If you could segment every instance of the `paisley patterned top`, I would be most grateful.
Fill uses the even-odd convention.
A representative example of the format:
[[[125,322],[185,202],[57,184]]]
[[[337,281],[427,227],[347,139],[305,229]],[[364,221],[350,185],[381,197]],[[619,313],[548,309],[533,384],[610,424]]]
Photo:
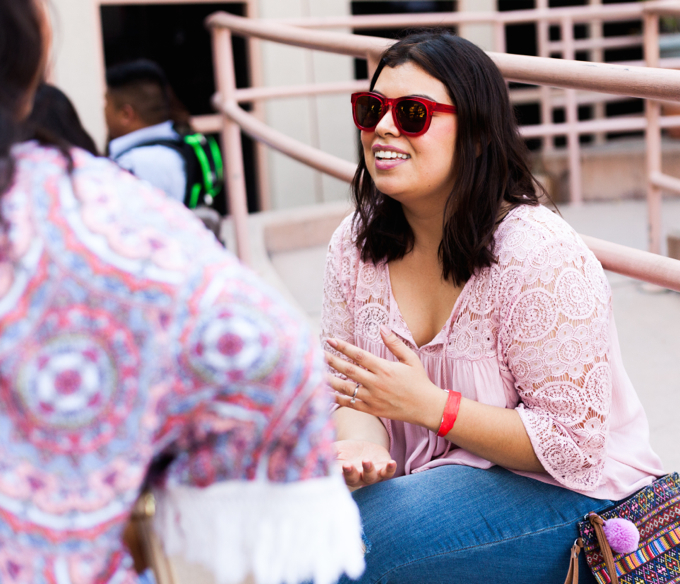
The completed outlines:
[[[460,391],[464,397],[495,406],[517,409],[539,460],[549,474],[519,473],[598,498],[618,500],[646,485],[663,472],[661,462],[649,446],[647,418],[623,367],[612,313],[611,292],[601,265],[572,228],[545,207],[520,206],[509,213],[496,232],[496,264],[473,275],[464,287],[445,326],[430,343],[417,348],[392,294],[388,265],[361,262],[349,216],[336,231],[330,244],[325,275],[321,338],[338,337],[381,357],[394,360],[380,339],[379,326],[386,323],[420,357],[431,380],[440,387]],[[397,474],[406,474],[445,464],[462,464],[488,469],[491,464],[419,426],[383,419],[391,441],[391,454],[398,464]]]
[[[189,211],[106,160],[74,149],[75,171],[69,176],[64,158],[55,150],[27,142],[12,149],[17,168],[14,186],[2,198],[2,214],[7,224],[0,278],[0,581],[38,584],[125,583],[137,581],[120,535],[152,461],[161,455],[175,457],[163,478],[166,489],[178,485],[205,486],[220,481],[289,482],[328,476],[333,434],[328,418],[329,399],[324,388],[320,348],[298,315],[223,248]]]

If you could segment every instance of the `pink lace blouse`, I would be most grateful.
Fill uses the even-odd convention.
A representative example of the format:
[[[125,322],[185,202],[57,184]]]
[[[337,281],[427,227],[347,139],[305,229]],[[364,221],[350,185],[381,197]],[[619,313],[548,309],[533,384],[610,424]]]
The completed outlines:
[[[355,243],[351,216],[344,220],[332,237],[327,258],[322,316],[322,339],[340,338],[383,358],[395,360],[381,341],[378,328],[385,323],[419,356],[431,380],[440,387],[459,390],[464,397],[495,406],[517,409],[537,455],[548,474],[517,473],[597,498],[617,500],[626,497],[663,474],[661,461],[650,447],[647,417],[623,366],[612,310],[611,291],[600,264],[568,223],[544,207],[520,206],[509,213],[496,232],[496,264],[473,275],[462,291],[445,326],[428,344],[417,348],[392,294],[388,264],[363,263]],[[389,435],[391,456],[398,462],[397,476],[421,471],[445,464],[461,464],[484,469],[493,464],[460,448],[424,428],[406,423],[382,419]]]

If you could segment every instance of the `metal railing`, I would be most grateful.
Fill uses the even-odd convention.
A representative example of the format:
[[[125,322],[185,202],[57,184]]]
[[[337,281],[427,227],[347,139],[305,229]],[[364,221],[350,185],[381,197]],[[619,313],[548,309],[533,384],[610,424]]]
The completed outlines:
[[[240,134],[241,130],[257,140],[307,165],[345,181],[351,181],[356,165],[301,143],[278,132],[241,108],[238,104],[277,97],[353,91],[366,85],[365,81],[272,88],[236,89],[231,43],[231,33],[289,45],[367,59],[369,75],[374,71],[381,53],[394,41],[312,28],[352,27],[442,25],[470,22],[496,22],[497,44],[505,43],[501,33],[507,23],[532,21],[542,23],[561,22],[562,46],[568,57],[574,55],[573,23],[599,19],[609,21],[641,17],[644,22],[644,45],[647,67],[514,55],[494,51],[489,54],[507,80],[542,86],[566,89],[566,122],[562,124],[545,123],[522,128],[524,135],[568,135],[571,182],[580,184],[579,133],[645,130],[647,142],[648,193],[650,252],[659,253],[661,237],[661,188],[680,193],[680,180],[661,174],[661,128],[680,124],[680,116],[660,117],[659,101],[680,101],[680,71],[659,68],[658,19],[660,14],[680,15],[680,2],[661,0],[639,4],[593,6],[498,13],[462,13],[394,16],[368,17],[296,21],[266,21],[243,18],[223,13],[214,14],[207,21],[212,32],[217,92],[213,103],[222,116],[221,130],[226,161],[229,204],[234,223],[239,257],[249,262],[246,197]],[[588,243],[606,268],[680,291],[680,262],[588,238]],[[577,91],[587,91],[647,99],[646,116],[637,118],[577,121]]]

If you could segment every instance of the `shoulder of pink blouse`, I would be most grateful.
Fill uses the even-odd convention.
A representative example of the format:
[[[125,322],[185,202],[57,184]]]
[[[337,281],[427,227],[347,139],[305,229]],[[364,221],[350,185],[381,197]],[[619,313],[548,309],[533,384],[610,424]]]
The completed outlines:
[[[350,311],[353,304],[353,291],[356,285],[357,274],[361,263],[359,250],[356,245],[356,234],[352,215],[348,215],[341,223],[334,233],[329,244],[326,261],[323,290],[325,308],[332,306],[343,306]],[[328,317],[331,315],[326,311],[321,311]]]

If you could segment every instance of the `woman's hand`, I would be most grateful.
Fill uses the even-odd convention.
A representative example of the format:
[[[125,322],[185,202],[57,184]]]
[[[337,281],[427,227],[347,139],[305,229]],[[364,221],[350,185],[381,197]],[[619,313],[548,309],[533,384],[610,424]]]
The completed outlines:
[[[334,443],[337,459],[342,465],[344,479],[349,489],[354,489],[391,479],[395,474],[397,465],[395,461],[391,459],[389,452],[382,446],[369,441],[357,440],[342,440]]]
[[[392,354],[397,358],[398,362],[389,361],[375,356],[348,343],[335,339],[328,339],[328,344],[355,363],[348,362],[336,356],[326,353],[326,360],[329,365],[349,379],[342,380],[334,376],[329,376],[329,384],[337,392],[336,401],[339,405],[352,408],[376,416],[420,425],[436,432],[439,427],[447,396],[445,392],[435,386],[429,379],[417,355],[412,351],[393,333],[383,326],[380,331],[383,341]],[[356,400],[351,401],[359,382]]]

